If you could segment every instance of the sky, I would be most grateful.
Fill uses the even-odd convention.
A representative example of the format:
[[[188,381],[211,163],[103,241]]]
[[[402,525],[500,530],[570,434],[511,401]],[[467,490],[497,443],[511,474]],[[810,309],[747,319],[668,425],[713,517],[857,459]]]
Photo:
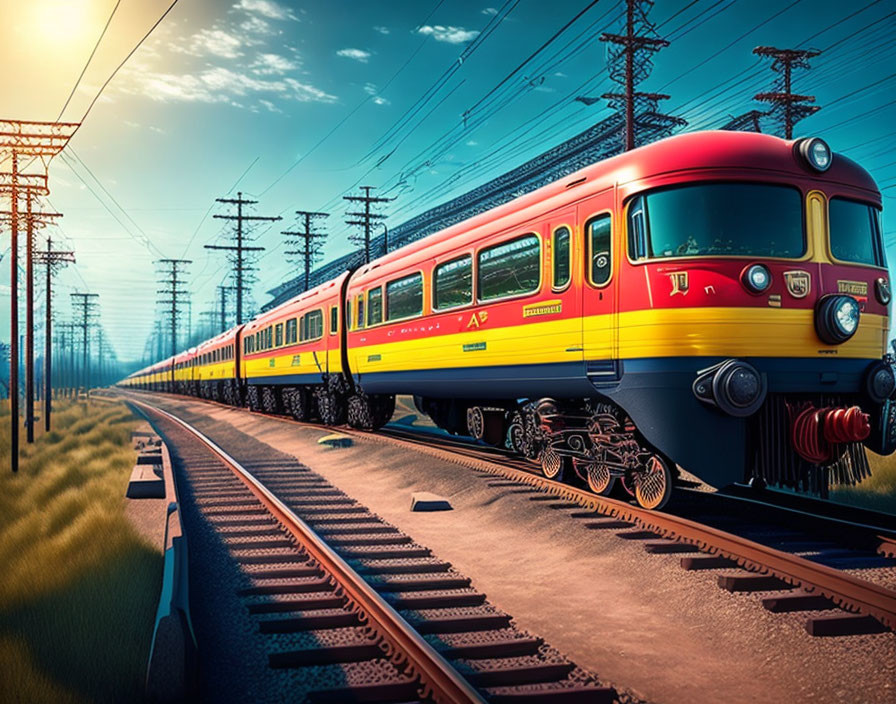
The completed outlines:
[[[397,198],[382,209],[390,227],[503,173],[610,115],[604,100],[589,106],[573,98],[612,92],[601,33],[622,31],[623,1],[461,0],[382,1],[180,0],[105,88],[61,157],[51,160],[47,208],[64,213],[53,239],[75,251],[77,263],[58,274],[55,301],[60,320],[69,317],[71,292],[98,292],[103,327],[120,360],[141,360],[156,317],[157,259],[188,258],[193,326],[214,304],[217,286],[228,283],[229,265],[222,254],[203,247],[227,242],[226,208],[214,200],[239,193],[258,202],[252,212],[284,220],[260,225],[253,234],[262,248],[253,299],[259,306],[268,300],[265,291],[296,274],[281,232],[293,226],[297,209],[329,212],[326,260],[350,251],[343,196],[371,184],[377,194]],[[651,73],[638,88],[670,95],[661,108],[688,121],[685,131],[718,127],[731,117],[761,106],[751,96],[771,88],[775,75],[751,50],[758,45],[822,49],[808,71],[795,74],[794,90],[815,96],[822,110],[799,123],[796,136],[820,136],[871,171],[884,193],[884,230],[890,261],[896,261],[896,99],[896,41],[896,0],[658,0],[648,16],[671,45],[654,55]],[[171,4],[165,0],[0,0],[0,119],[55,120],[78,83],[61,119],[79,122],[106,80]],[[8,230],[0,230],[0,339],[8,339]],[[581,12],[580,16],[520,70],[513,72]],[[107,20],[109,24],[93,58],[87,63]]]

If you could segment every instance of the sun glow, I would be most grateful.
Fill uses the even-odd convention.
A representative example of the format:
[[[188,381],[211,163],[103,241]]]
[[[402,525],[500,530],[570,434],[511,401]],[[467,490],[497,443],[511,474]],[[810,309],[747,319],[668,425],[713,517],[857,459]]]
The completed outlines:
[[[84,39],[85,33],[91,24],[90,20],[93,13],[90,0],[32,0],[30,9],[32,17],[31,28],[34,37],[57,45],[78,42]]]

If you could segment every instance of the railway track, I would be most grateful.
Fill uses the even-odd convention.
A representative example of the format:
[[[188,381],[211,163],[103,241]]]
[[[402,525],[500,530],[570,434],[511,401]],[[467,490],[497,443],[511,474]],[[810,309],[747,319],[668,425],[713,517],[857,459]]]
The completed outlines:
[[[303,675],[288,681],[307,690],[299,699],[316,702],[399,702],[423,700],[441,702],[610,702],[618,695],[534,636],[515,629],[511,616],[493,607],[465,576],[296,461],[254,440],[227,451],[181,418],[131,397],[129,401],[143,410],[178,455],[178,478],[194,505],[197,519],[211,525],[242,577],[237,594],[258,629],[270,671],[289,671]],[[295,689],[285,697],[296,700]]]
[[[589,529],[617,531],[622,538],[642,541],[646,552],[656,554],[681,553],[680,564],[686,570],[726,569],[716,578],[720,587],[733,592],[761,592],[763,606],[771,612],[806,612],[806,631],[815,636],[834,636],[873,633],[896,629],[896,531],[854,520],[862,511],[847,512],[853,520],[816,514],[806,509],[812,500],[797,508],[737,496],[683,491],[672,513],[648,511],[621,500],[596,495],[587,490],[545,478],[530,463],[500,449],[476,444],[439,433],[414,430],[392,424],[374,433],[339,427],[337,432],[378,441],[409,445],[421,452],[476,470],[489,482],[498,477],[514,486],[534,488],[544,494],[531,499],[564,502],[572,519],[585,520]],[[285,417],[259,414],[286,422],[311,427],[322,427]]]

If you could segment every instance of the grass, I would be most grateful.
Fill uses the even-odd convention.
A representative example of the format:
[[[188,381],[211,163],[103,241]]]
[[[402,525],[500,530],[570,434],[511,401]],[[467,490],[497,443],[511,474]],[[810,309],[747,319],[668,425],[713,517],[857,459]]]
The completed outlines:
[[[896,514],[896,454],[888,456],[880,456],[867,451],[872,475],[855,486],[838,488],[831,491],[831,499],[838,502],[889,513]]]
[[[129,437],[135,420],[124,404],[101,402],[58,402],[51,433],[40,432],[34,445],[22,445],[19,474],[9,472],[9,408],[0,408],[0,563],[3,573],[0,592],[0,702],[108,702],[140,701],[161,575],[162,555],[144,542],[126,519],[124,494],[135,457]]]

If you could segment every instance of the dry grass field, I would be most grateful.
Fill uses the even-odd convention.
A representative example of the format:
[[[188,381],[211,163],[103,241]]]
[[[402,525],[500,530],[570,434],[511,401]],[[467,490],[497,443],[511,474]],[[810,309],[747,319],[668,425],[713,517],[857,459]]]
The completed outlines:
[[[856,486],[850,487],[845,487],[831,491],[831,499],[838,502],[850,504],[870,509],[896,514],[896,454],[884,457],[868,452],[872,475]]]
[[[0,562],[3,572],[0,594],[0,702],[38,702],[139,701],[142,697],[143,681],[162,568],[161,554],[142,541],[125,518],[125,488],[135,457],[129,437],[135,419],[122,403],[95,402],[59,403],[50,433],[40,433],[34,445],[23,445],[19,474],[9,472],[9,408],[0,411]]]

